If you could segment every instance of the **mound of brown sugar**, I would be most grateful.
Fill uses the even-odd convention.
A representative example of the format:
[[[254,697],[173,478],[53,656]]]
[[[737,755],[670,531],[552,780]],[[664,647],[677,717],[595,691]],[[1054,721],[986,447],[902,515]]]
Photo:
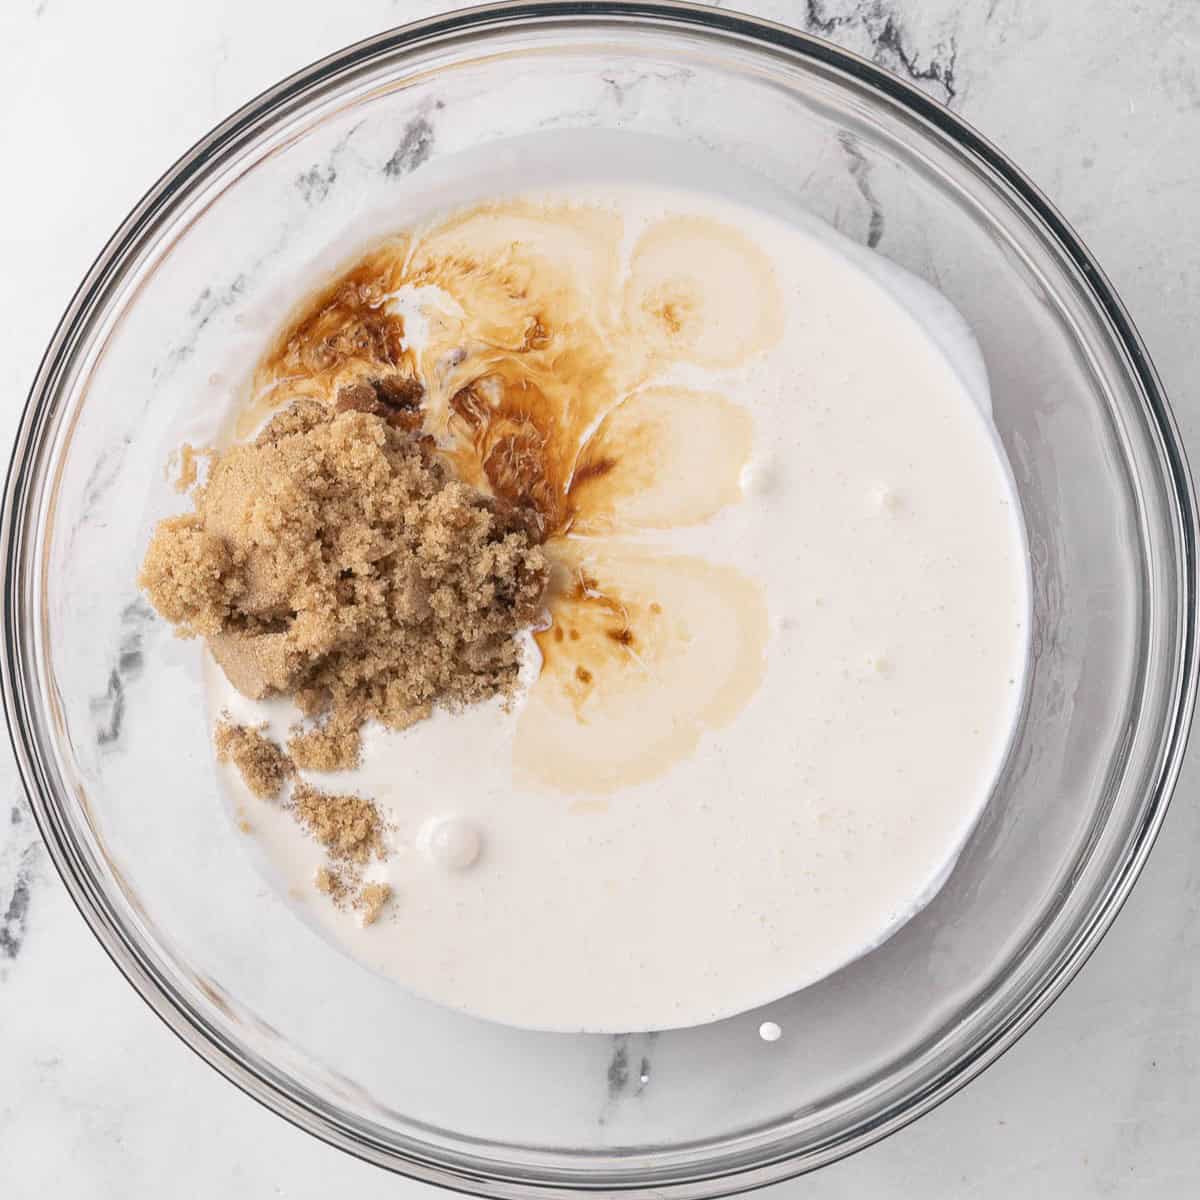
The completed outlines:
[[[289,747],[298,765],[321,769],[352,766],[358,758],[360,726],[370,718],[400,729],[427,715],[435,703],[456,707],[509,691],[520,667],[517,632],[535,618],[546,586],[549,568],[526,514],[508,509],[452,477],[429,439],[418,430],[417,392],[396,384],[353,384],[329,404],[305,398],[274,417],[253,445],[240,445],[213,457],[207,482],[194,493],[195,513],[160,522],[146,555],[139,580],[155,607],[184,636],[203,636],[235,689],[256,700],[275,692],[293,695],[307,716],[324,718],[324,725],[299,735]]]
[[[260,729],[226,722],[217,725],[214,738],[218,760],[222,762],[233,761],[246,784],[255,795],[267,799],[277,799],[286,781],[293,773],[293,764],[276,743],[264,736]]]

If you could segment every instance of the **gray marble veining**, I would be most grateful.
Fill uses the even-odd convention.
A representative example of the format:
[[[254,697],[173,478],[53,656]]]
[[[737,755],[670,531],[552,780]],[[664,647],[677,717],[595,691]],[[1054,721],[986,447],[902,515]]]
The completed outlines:
[[[395,150],[385,163],[382,169],[385,174],[391,177],[397,177],[410,173],[427,161],[433,149],[434,141],[434,128],[430,118],[432,112],[426,111],[413,118],[405,128]]]
[[[953,107],[959,91],[957,70],[959,53],[958,39],[950,20],[941,23],[942,28],[934,27],[934,39],[913,35],[906,12],[911,13],[913,6],[899,4],[891,0],[805,0],[802,24],[803,28],[863,53],[877,63],[921,86],[930,94]]]
[[[33,893],[41,882],[39,871],[44,852],[25,799],[17,793],[10,803],[6,827],[0,839],[0,987],[4,982],[8,970],[21,953],[30,927],[30,910]]]

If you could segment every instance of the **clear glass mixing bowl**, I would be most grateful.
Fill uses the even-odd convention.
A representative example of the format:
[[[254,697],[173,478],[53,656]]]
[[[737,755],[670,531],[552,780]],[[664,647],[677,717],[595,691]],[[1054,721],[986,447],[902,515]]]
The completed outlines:
[[[472,10],[398,30],[331,56],[253,101],[195,147],[152,189],[106,247],[66,313],[42,364],[19,435],[4,507],[6,630],[3,683],[16,754],[50,852],[88,923],[139,993],[186,1042],[240,1087],[303,1128],[364,1158],[426,1180],[500,1197],[591,1188],[704,1197],[764,1183],[826,1163],[888,1133],[949,1095],[1010,1045],[1059,993],[1110,923],[1149,852],[1179,765],[1196,685],[1196,511],[1177,432],[1148,358],[1118,299],[1077,238],[1021,173],[958,118],[874,66],[802,34],[687,5],[567,3]],[[182,503],[162,479],[166,453],[188,437],[203,442],[241,373],[295,293],[296,280],[347,243],[401,222],[445,162],[520,135],[585,131],[648,135],[721,154],[944,291],[975,328],[991,373],[996,423],[1012,463],[1027,523],[1035,585],[1034,658],[1024,716],[1005,772],[956,870],[936,900],[886,944],[829,979],[759,1011],[703,1028],[626,1037],[542,1035],[490,1025],[414,999],[347,959],[306,926],[267,885],[220,803],[203,718],[200,650],[174,640],[140,600],[133,580],[151,522]],[[513,169],[536,169],[541,141],[525,138]],[[766,1018],[786,1031],[774,1044],[756,1036]]]

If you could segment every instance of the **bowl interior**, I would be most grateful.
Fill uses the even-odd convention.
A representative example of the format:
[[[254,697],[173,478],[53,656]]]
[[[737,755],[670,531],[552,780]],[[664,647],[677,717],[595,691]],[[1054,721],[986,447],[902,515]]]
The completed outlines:
[[[919,1112],[997,1053],[1057,989],[1115,911],[1157,827],[1191,703],[1191,499],[1153,379],[1103,282],[1083,269],[1077,247],[957,124],[865,65],[811,42],[720,17],[685,13],[467,16],[381,39],[341,55],[264,99],[184,161],[95,275],[40,378],[9,498],[9,604],[19,635],[6,667],[24,768],[55,855],[99,934],[150,1001],[205,1055],[268,1103],[330,1140],[417,1175],[499,1194],[577,1184],[718,1192],[823,1163]],[[552,179],[562,137],[592,138],[600,174],[637,138],[652,138],[662,157],[719,154],[734,177],[749,176],[940,288],[972,323],[990,372],[996,426],[1012,465],[1025,516],[1034,578],[1033,658],[1022,726],[986,813],[940,896],[882,947],[827,980],[759,1011],[699,1029],[614,1037],[537,1034],[482,1023],[415,999],[339,954],[273,893],[220,800],[205,724],[200,649],[174,639],[139,596],[133,580],[153,521],[184,506],[163,476],[168,453],[182,442],[209,443],[241,396],[249,367],[297,297],[359,245],[466,195],[477,164],[501,162],[522,180]],[[756,1033],[769,1018],[785,1035],[769,1045]]]

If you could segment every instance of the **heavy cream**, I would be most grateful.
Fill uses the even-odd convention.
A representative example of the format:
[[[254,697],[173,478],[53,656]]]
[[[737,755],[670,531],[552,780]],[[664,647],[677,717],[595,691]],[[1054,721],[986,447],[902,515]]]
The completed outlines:
[[[368,870],[395,893],[377,922],[364,929],[312,887],[323,853],[280,806],[251,797],[231,771],[224,777],[269,875],[328,936],[364,963],[421,995],[490,1019],[549,1030],[632,1031],[696,1024],[736,1013],[814,982],[876,945],[935,894],[989,797],[1021,703],[1028,623],[1028,566],[1013,484],[993,429],[980,357],[954,310],[917,281],[815,227],[704,191],[625,182],[578,184],[444,213],[379,245],[361,260],[404,325],[405,351],[427,385],[426,426],[467,481],[503,495],[534,439],[554,584],[544,625],[528,633],[518,699],[435,715],[401,733],[368,729],[362,768],[311,782],[373,797],[388,821],[389,857]],[[285,731],[296,716],[287,702],[249,703],[211,668],[211,710]],[[331,381],[289,377],[266,355],[240,433],[249,433],[272,405]]]

